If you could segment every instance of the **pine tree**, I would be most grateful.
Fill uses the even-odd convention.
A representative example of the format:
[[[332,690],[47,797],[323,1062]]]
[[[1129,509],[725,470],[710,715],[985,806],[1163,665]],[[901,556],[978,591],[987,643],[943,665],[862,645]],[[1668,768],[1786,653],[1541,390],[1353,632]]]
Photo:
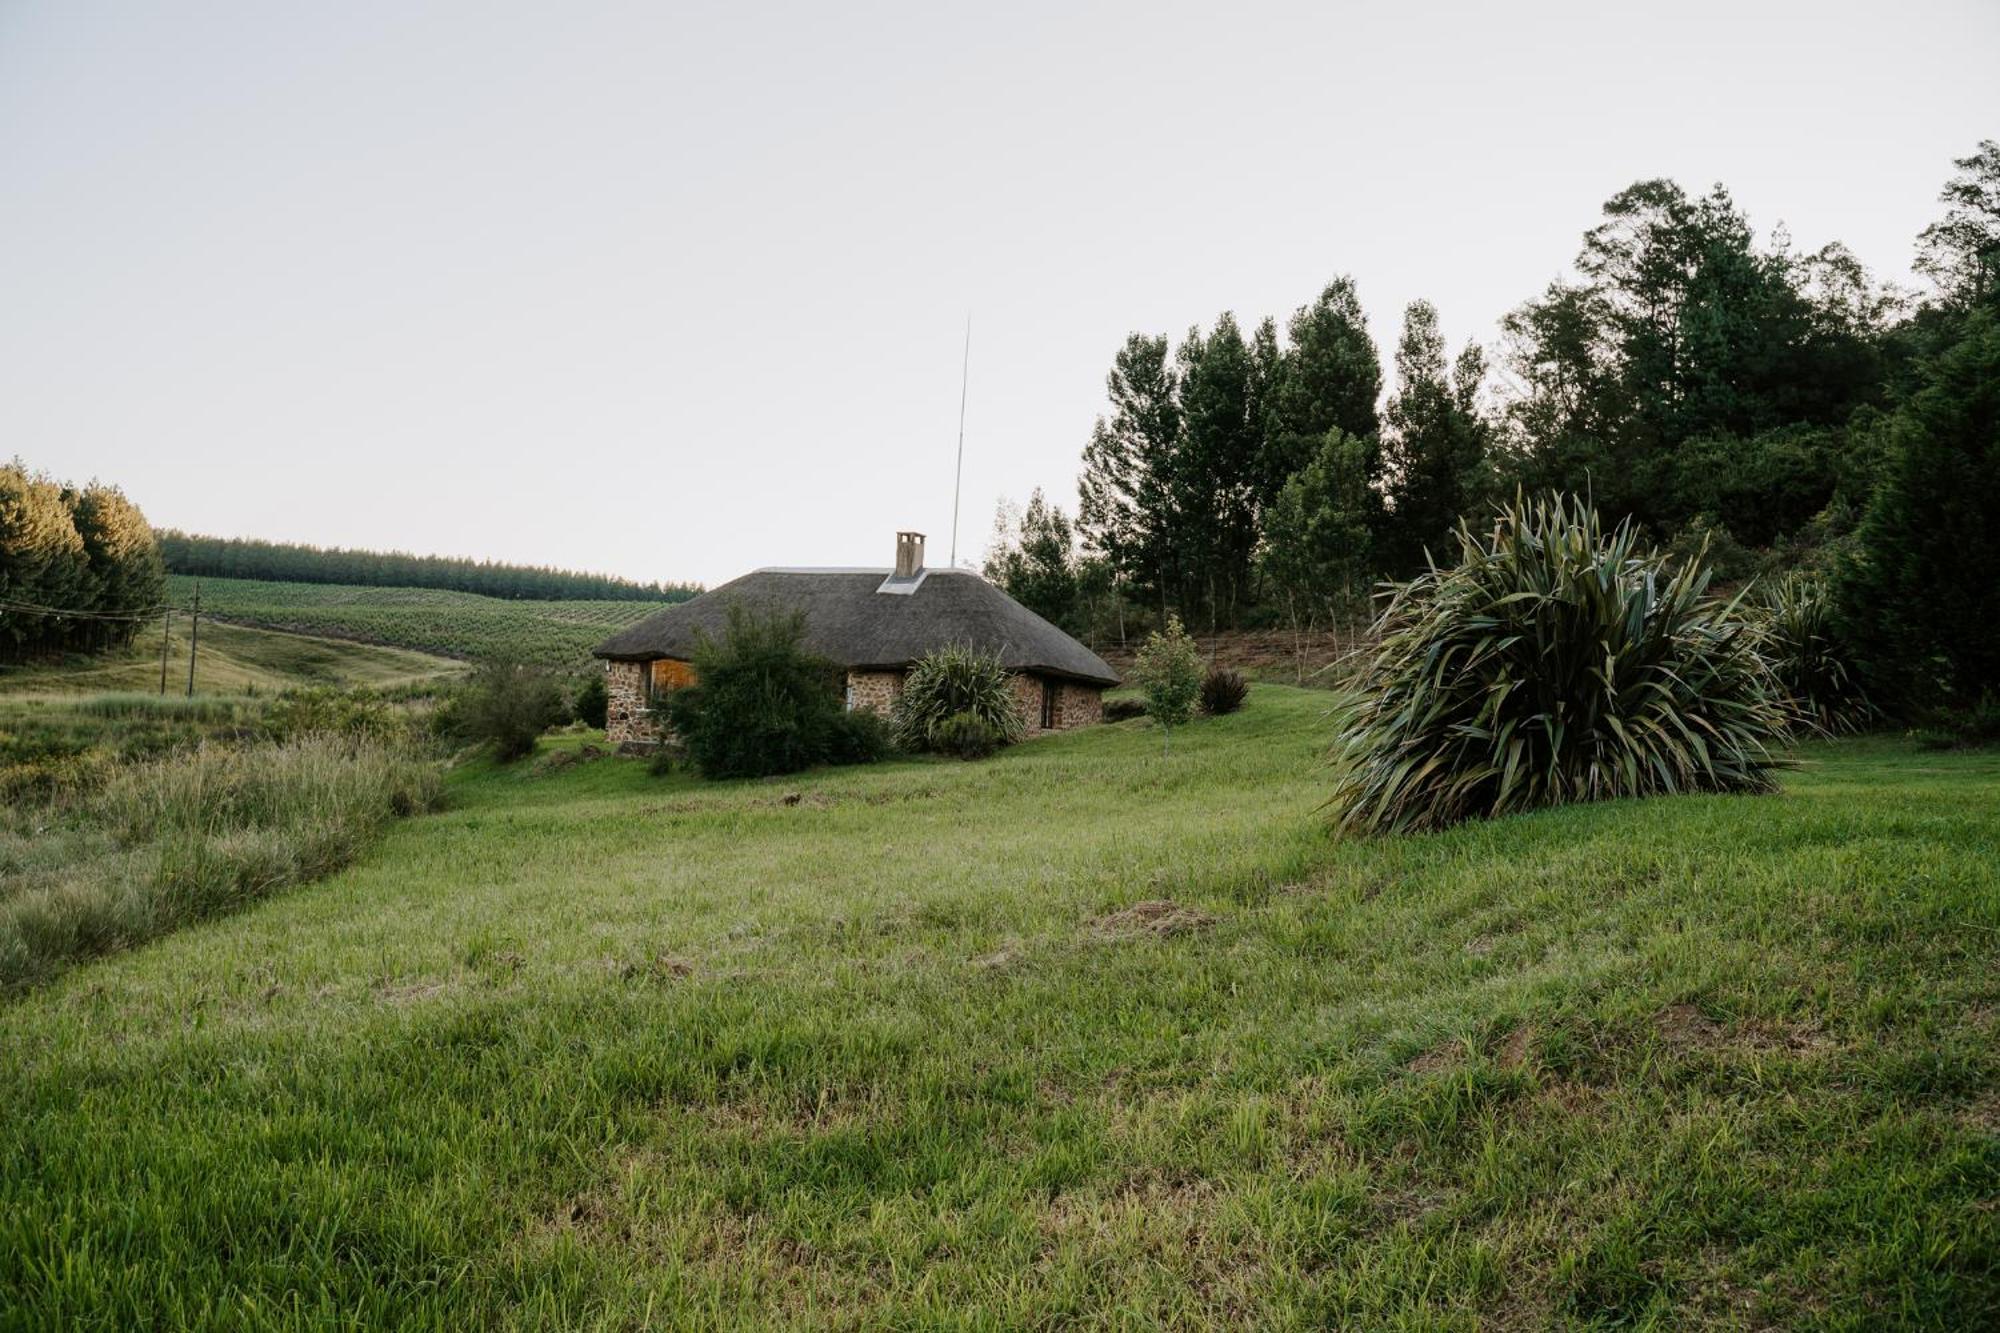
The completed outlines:
[[[1132,334],[1119,351],[1106,381],[1112,412],[1096,422],[1084,453],[1076,526],[1088,550],[1107,559],[1128,586],[1152,592],[1164,607],[1176,584],[1178,571],[1173,546],[1174,516],[1171,505],[1172,466],[1181,431],[1177,377],[1170,358],[1168,338]]]
[[[1278,487],[1313,455],[1329,430],[1336,428],[1357,439],[1374,440],[1377,430],[1376,404],[1381,390],[1381,368],[1352,279],[1343,275],[1327,285],[1316,301],[1297,310],[1287,325],[1288,342],[1271,383],[1264,429],[1264,458],[1260,471],[1265,496],[1274,496]]]
[[[1477,413],[1476,399],[1484,372],[1483,354],[1475,343],[1462,351],[1454,369],[1448,369],[1444,342],[1435,308],[1421,299],[1408,306],[1396,357],[1398,388],[1388,407],[1383,451],[1390,509],[1385,516],[1383,553],[1387,567],[1400,574],[1413,572],[1423,564],[1426,551],[1445,541],[1455,523],[1485,497],[1489,431]]]
[[[1327,433],[1316,455],[1288,481],[1266,515],[1262,564],[1266,583],[1282,604],[1292,629],[1301,678],[1316,633],[1356,614],[1365,603],[1368,582],[1374,572],[1373,533],[1379,521],[1379,495],[1369,482],[1370,450],[1365,442],[1336,429]]]
[[[1178,353],[1183,436],[1173,460],[1171,493],[1182,572],[1179,600],[1184,614],[1205,608],[1211,625],[1230,617],[1248,593],[1250,562],[1256,539],[1257,479],[1262,437],[1256,415],[1257,367],[1232,313],[1224,312],[1208,336],[1192,328]]]
[[[1890,458],[1858,533],[1857,551],[1840,572],[1839,590],[1843,619],[1869,690],[1877,702],[1909,715],[1937,707],[1967,708],[2000,686],[2000,526],[1993,517],[2000,512],[2000,314],[1978,309],[1966,317],[1961,338],[1926,368],[1924,385],[1887,422]]]

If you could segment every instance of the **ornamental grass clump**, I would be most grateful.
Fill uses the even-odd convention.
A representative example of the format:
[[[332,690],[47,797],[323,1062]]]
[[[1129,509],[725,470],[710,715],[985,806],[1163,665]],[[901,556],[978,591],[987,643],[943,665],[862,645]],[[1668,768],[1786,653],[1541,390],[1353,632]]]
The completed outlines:
[[[1504,507],[1489,533],[1477,537],[1461,523],[1459,560],[1396,587],[1377,627],[1381,641],[1358,681],[1360,702],[1337,742],[1339,774],[1331,805],[1342,828],[1357,832],[1429,830],[1466,820],[1582,801],[1685,792],[1770,790],[1791,714],[1788,697],[1759,650],[1760,630],[1739,604],[1708,596],[1709,572],[1700,557],[1670,568],[1660,553],[1642,547],[1628,523],[1606,534],[1596,513],[1582,500],[1557,495]]]
[[[1020,740],[1025,729],[1009,675],[997,657],[962,646],[948,646],[932,652],[911,666],[893,711],[892,724],[897,743],[906,750],[956,753],[973,757],[968,751],[988,750]],[[990,734],[990,746],[970,744],[969,739],[978,731],[974,724],[982,724]]]
[[[1873,708],[1848,669],[1835,627],[1835,610],[1830,592],[1822,582],[1794,573],[1766,587],[1760,598],[1762,650],[1777,680],[1789,696],[1799,720],[1825,736],[1857,732],[1873,715]]]

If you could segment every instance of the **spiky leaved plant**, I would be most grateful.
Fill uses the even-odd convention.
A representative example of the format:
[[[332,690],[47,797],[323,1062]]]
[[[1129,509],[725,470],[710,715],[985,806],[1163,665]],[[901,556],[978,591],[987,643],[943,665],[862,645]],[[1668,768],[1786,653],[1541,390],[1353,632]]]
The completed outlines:
[[[1554,495],[1504,507],[1483,536],[1460,524],[1458,561],[1396,587],[1377,627],[1381,641],[1358,681],[1360,699],[1337,744],[1339,775],[1331,803],[1339,823],[1351,831],[1416,830],[1569,802],[1675,792],[1768,790],[1790,716],[1786,697],[1758,650],[1758,631],[1738,605],[1708,596],[1708,569],[1699,557],[1670,570],[1659,553],[1642,547],[1628,523],[1607,534],[1594,510],[1578,499]]]
[[[897,743],[906,750],[940,750],[951,740],[954,746],[967,723],[951,721],[965,714],[991,728],[996,746],[1020,740],[1025,728],[1009,675],[997,657],[962,646],[948,646],[933,651],[911,666],[891,717]]]
[[[1859,730],[1873,714],[1873,707],[1849,672],[1836,634],[1834,605],[1828,588],[1817,580],[1795,572],[1764,587],[1759,597],[1763,653],[1802,721],[1823,734],[1836,735]]]

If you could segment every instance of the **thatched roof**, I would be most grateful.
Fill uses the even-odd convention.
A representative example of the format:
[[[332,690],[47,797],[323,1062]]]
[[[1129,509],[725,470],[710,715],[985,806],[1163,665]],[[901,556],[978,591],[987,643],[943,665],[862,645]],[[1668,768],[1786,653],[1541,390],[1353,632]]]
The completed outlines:
[[[651,616],[607,639],[594,650],[597,657],[616,660],[689,659],[701,634],[719,637],[725,630],[730,605],[740,602],[757,608],[800,609],[805,613],[807,646],[847,669],[900,668],[943,646],[963,645],[994,654],[1009,670],[1037,672],[1108,686],[1118,684],[1117,674],[1093,652],[971,571],[929,568],[913,579],[900,580],[884,569],[760,569]]]

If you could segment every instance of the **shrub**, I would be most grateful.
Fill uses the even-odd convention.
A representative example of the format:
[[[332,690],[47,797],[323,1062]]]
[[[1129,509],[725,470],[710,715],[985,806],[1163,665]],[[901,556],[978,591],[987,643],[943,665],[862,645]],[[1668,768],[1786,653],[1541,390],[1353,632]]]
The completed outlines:
[[[1771,584],[1760,596],[1762,650],[1779,684],[1787,692],[1801,721],[1826,735],[1857,731],[1871,716],[1871,706],[1850,675],[1836,638],[1834,608],[1829,590],[1818,581],[1795,573]]]
[[[499,762],[511,762],[532,753],[539,735],[562,720],[563,698],[553,675],[544,667],[522,663],[507,657],[494,657],[482,662],[473,672],[463,692],[446,711],[446,724],[469,743],[490,745]]]
[[[602,730],[607,726],[608,698],[604,673],[600,670],[593,670],[586,675],[573,696],[570,707],[573,720],[593,729]]]
[[[1164,630],[1152,632],[1136,656],[1133,673],[1145,697],[1148,714],[1161,725],[1164,749],[1170,747],[1170,728],[1190,720],[1201,689],[1202,673],[1198,650],[1182,626],[1178,616],[1170,615]]]
[[[390,740],[402,736],[407,728],[403,717],[378,698],[325,687],[308,687],[284,691],[266,707],[261,723],[262,732],[271,739],[283,741],[311,735],[330,735]]]
[[[893,732],[888,722],[876,712],[866,709],[857,709],[838,713],[829,737],[830,742],[826,763],[841,765],[877,762],[891,755],[896,748]]]
[[[1106,723],[1120,722],[1146,716],[1147,708],[1144,699],[1132,697],[1105,699],[1102,708],[1102,720]]]
[[[891,716],[897,741],[905,750],[962,753],[944,744],[944,729],[964,714],[984,723],[993,735],[992,748],[1019,740],[1025,729],[1016,705],[1011,678],[996,656],[980,653],[966,647],[951,646],[935,650],[912,666]]]
[[[697,683],[664,696],[668,723],[699,772],[710,778],[756,777],[791,772],[829,761],[836,748],[836,733],[844,725],[833,665],[804,648],[804,620],[802,612],[749,608],[740,603],[731,606],[725,632],[719,640],[703,635],[691,656]]]
[[[1202,713],[1211,716],[1220,716],[1238,711],[1244,704],[1249,685],[1240,673],[1231,669],[1217,668],[1209,671],[1203,678],[1200,689],[1199,706]]]
[[[1596,513],[1583,502],[1558,495],[1505,508],[1483,538],[1460,525],[1458,562],[1396,587],[1378,626],[1381,641],[1359,680],[1360,699],[1338,742],[1340,773],[1331,803],[1342,826],[1354,831],[1431,829],[1464,820],[1577,801],[1689,791],[1762,791],[1772,787],[1773,749],[1786,735],[1790,705],[1758,649],[1758,631],[1738,606],[1708,596],[1709,572],[1698,558],[1669,569],[1666,556],[1640,547],[1629,522],[1607,536]]]
[[[985,718],[971,711],[962,711],[947,718],[935,729],[931,745],[934,750],[966,760],[973,760],[988,757],[998,749],[1002,742],[998,730]]]

